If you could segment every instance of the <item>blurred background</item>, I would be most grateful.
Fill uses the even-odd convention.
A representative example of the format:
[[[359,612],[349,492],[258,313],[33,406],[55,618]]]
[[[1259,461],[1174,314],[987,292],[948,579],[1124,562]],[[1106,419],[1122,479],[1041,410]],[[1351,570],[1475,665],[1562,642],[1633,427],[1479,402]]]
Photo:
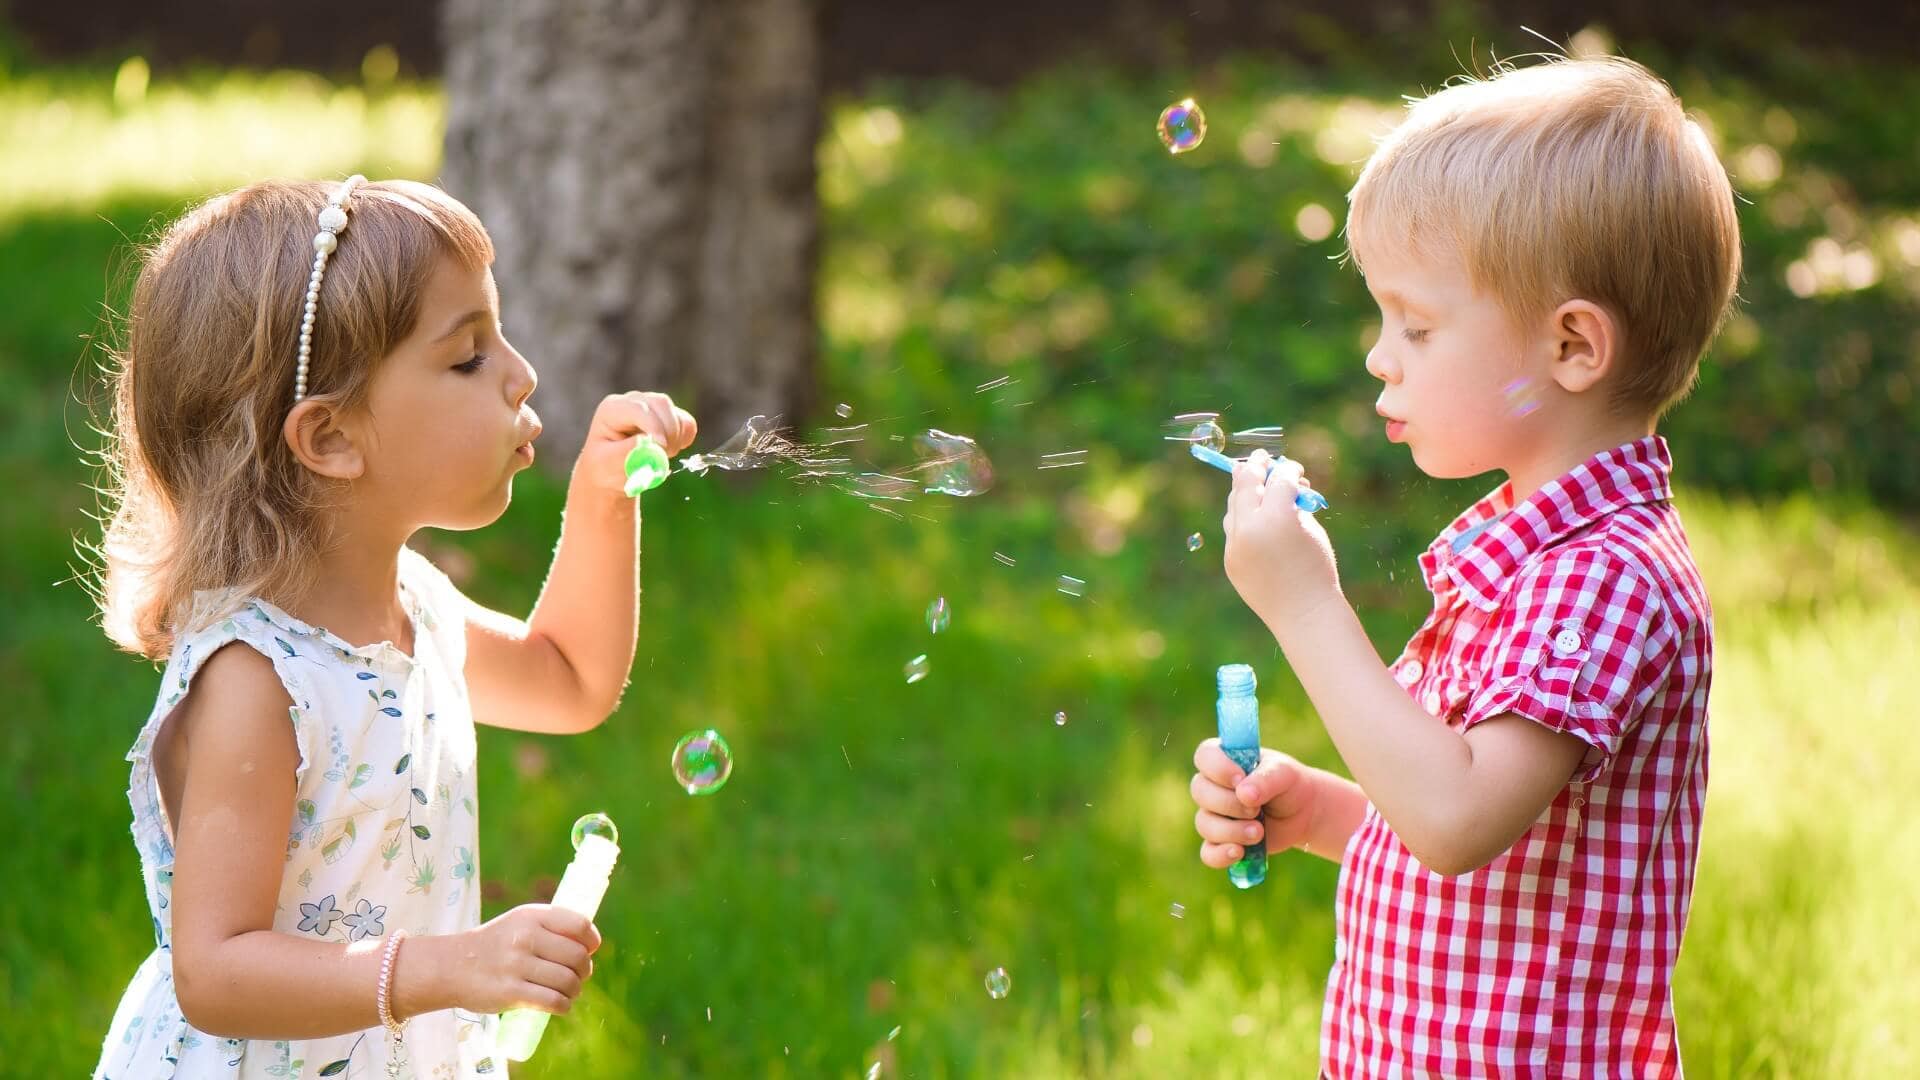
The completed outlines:
[[[132,248],[207,195],[271,175],[438,180],[490,225],[508,333],[542,372],[543,455],[501,522],[475,534],[424,533],[415,543],[483,603],[529,611],[557,536],[563,477],[592,401],[612,389],[667,388],[697,413],[709,449],[752,413],[781,413],[803,439],[862,423],[861,467],[897,469],[928,427],[973,436],[994,462],[995,486],[974,499],[927,496],[889,512],[784,474],[677,476],[646,499],[644,622],[632,687],[619,714],[583,738],[482,734],[482,880],[487,914],[551,894],[575,815],[602,808],[620,822],[625,855],[598,921],[608,941],[581,1002],[517,1076],[1289,1077],[1310,1074],[1331,939],[1332,863],[1290,854],[1246,894],[1198,864],[1186,788],[1193,745],[1210,733],[1214,666],[1258,666],[1268,744],[1340,768],[1284,660],[1219,572],[1223,481],[1162,437],[1174,413],[1219,411],[1228,429],[1278,424],[1323,491],[1346,590],[1389,659],[1427,611],[1414,555],[1495,477],[1436,483],[1381,437],[1363,359],[1377,314],[1340,251],[1345,189],[1406,96],[1530,51],[1622,52],[1662,73],[1706,126],[1736,182],[1747,259],[1739,312],[1711,349],[1696,393],[1668,419],[1680,507],[1717,612],[1713,772],[1698,889],[1677,979],[1677,1015],[1690,1076],[1886,1077],[1920,1071],[1920,846],[1911,696],[1896,687],[1920,656],[1920,37],[1915,8],[1867,3],[999,3],[903,5],[861,0],[459,0],[420,5],[94,2],[0,4],[0,644],[0,680],[16,703],[0,734],[0,807],[15,832],[0,850],[0,1076],[75,1075],[90,1069],[120,990],[152,943],[128,823],[123,754],[154,701],[156,669],[112,650],[91,621],[74,541],[92,535],[101,349],[132,280]],[[733,779],[710,799],[682,794],[667,763],[678,735],[712,725],[732,742]],[[1162,107],[1191,95],[1210,122],[1203,145],[1171,157],[1153,132]],[[952,623],[934,634],[926,609],[943,597]]]

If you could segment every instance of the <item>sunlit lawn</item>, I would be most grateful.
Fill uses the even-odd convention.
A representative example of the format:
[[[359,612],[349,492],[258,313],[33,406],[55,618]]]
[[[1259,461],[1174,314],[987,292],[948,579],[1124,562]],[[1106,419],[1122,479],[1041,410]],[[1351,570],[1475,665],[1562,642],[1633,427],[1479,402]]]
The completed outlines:
[[[1324,313],[1314,328],[1288,315],[1284,356],[1310,356],[1361,402],[1359,293],[1301,226],[1305,203],[1338,210],[1342,169],[1308,160],[1246,228],[1282,235],[1288,249],[1254,268],[1203,219],[1235,182],[1223,164],[1170,181],[1196,217],[1161,216],[1150,145],[1080,169],[1052,126],[1095,122],[1139,89],[1115,83],[1073,117],[1068,89],[1032,90],[1027,118],[1006,127],[966,103],[904,95],[839,105],[823,153],[827,395],[894,434],[930,424],[980,434],[1000,466],[1000,486],[978,501],[922,501],[896,521],[834,493],[679,476],[647,500],[644,640],[625,708],[600,731],[574,740],[483,734],[483,870],[492,912],[535,896],[565,862],[566,823],[589,808],[620,821],[625,857],[599,921],[609,943],[579,1009],[554,1025],[527,1076],[857,1076],[877,1060],[894,1076],[1297,1076],[1312,1068],[1335,868],[1312,857],[1280,858],[1265,888],[1239,895],[1196,861],[1185,789],[1191,745],[1209,732],[1212,666],[1243,659],[1260,665],[1267,741],[1336,765],[1297,686],[1218,573],[1219,482],[1164,451],[1157,427],[1171,403],[1304,421],[1289,382],[1253,382],[1213,323],[1239,317],[1230,297]],[[9,313],[0,323],[0,674],[15,710],[0,732],[0,806],[15,827],[0,851],[0,1074],[71,1075],[89,1068],[120,988],[151,944],[127,822],[123,752],[152,702],[154,672],[107,649],[71,583],[70,535],[86,528],[85,412],[67,401],[119,241],[198,194],[272,172],[433,175],[441,109],[433,87],[336,88],[303,76],[219,76],[114,97],[110,72],[0,85],[0,288]],[[1889,515],[1847,498],[1728,499],[1685,485],[1689,445],[1677,442],[1685,519],[1714,599],[1718,637],[1708,832],[1677,994],[1691,1076],[1885,1077],[1920,1070],[1920,939],[1912,925],[1920,879],[1909,697],[1896,691],[1920,651],[1920,537]],[[1347,585],[1389,655],[1422,614],[1412,554],[1480,484],[1432,485],[1398,454],[1344,429],[1342,398],[1298,431],[1320,453]],[[424,538],[480,599],[509,609],[531,604],[558,523],[558,485],[530,475],[505,520],[480,534]],[[1400,86],[1348,98],[1284,77],[1256,89],[1306,140],[1351,138],[1339,124],[1387,107]],[[723,793],[691,800],[672,785],[667,752],[681,731],[711,724],[730,738],[738,764]],[[909,200],[887,182],[901,168],[941,181],[946,198]],[[1039,453],[1089,448],[1081,469],[1034,470]],[[922,612],[935,595],[950,600],[952,628],[930,636]],[[1132,290],[1086,268],[1104,258],[1128,264]],[[996,966],[1011,973],[1012,993],[993,1001],[981,981]],[[900,668],[922,652],[932,673],[909,686]],[[1054,589],[1062,572],[1090,582],[1082,599]],[[1005,395],[974,390],[1002,374],[1017,379]],[[1213,136],[1232,152],[1232,108]],[[1263,298],[1263,265],[1285,275]]]

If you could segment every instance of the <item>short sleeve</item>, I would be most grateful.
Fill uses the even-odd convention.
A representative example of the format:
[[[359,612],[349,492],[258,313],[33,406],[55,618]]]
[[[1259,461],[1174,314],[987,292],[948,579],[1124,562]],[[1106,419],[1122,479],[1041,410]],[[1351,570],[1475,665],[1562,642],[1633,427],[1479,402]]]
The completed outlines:
[[[1484,682],[1466,706],[1463,730],[1508,712],[1581,739],[1590,746],[1577,779],[1590,782],[1606,768],[1664,680],[1673,655],[1668,616],[1658,591],[1644,573],[1616,555],[1590,548],[1551,551],[1519,572],[1494,626]]]
[[[441,655],[447,658],[456,671],[464,666],[467,613],[470,601],[444,573],[423,555],[409,547],[402,547],[399,570],[401,579],[413,593],[421,607],[424,628],[433,635]]]
[[[259,605],[250,604],[215,619],[182,639],[162,677],[168,688],[128,759],[146,758],[151,752],[153,739],[180,700],[184,698],[206,660],[225,646],[236,644],[252,648],[268,660],[291,701],[288,720],[292,728],[298,753],[296,783],[306,775],[318,737],[312,694],[306,670],[312,663],[301,650],[310,645],[306,640],[276,625]]]

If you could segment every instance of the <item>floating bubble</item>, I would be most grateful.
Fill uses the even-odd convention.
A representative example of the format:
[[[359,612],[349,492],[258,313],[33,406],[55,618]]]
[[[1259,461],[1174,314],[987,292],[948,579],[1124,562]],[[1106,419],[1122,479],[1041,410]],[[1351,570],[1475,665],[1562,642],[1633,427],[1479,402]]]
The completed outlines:
[[[839,403],[836,408],[836,415],[841,418],[844,419],[850,416],[853,410],[851,405],[846,403]]]
[[[1062,574],[1057,578],[1057,590],[1066,595],[1078,598],[1084,596],[1086,582],[1073,576]]]
[[[881,1062],[874,1062],[868,1070],[865,1076],[865,1080],[879,1080],[883,1075],[883,1067]]]
[[[973,440],[965,436],[930,429],[917,436],[915,442],[920,461],[914,472],[920,473],[923,490],[927,493],[939,493],[964,497],[982,494],[993,485],[993,472],[990,460]]]
[[[995,551],[992,556],[996,561],[1006,566],[1013,566],[1017,563],[1014,558],[997,551]]]
[[[672,763],[676,781],[691,795],[709,795],[718,791],[728,780],[732,766],[730,746],[716,730],[708,729],[686,733],[674,747]]]
[[[617,846],[618,842],[618,830],[614,823],[606,814],[596,812],[581,816],[572,826],[571,841],[573,849],[577,851],[586,837],[595,835],[604,837]]]
[[[985,980],[986,989],[990,996],[996,1000],[1005,998],[1010,991],[1011,980],[1009,975],[1004,967],[996,967],[987,973]]]
[[[1064,711],[1057,711],[1054,715],[1053,719],[1056,726],[1064,726],[1068,721],[1068,714]]]
[[[1184,905],[1176,902],[1171,905],[1170,913],[1173,918],[1180,919],[1185,919],[1186,911]]]
[[[1205,446],[1217,452],[1224,451],[1227,440],[1226,433],[1216,421],[1206,421],[1196,426],[1193,430],[1190,441],[1195,444]]]
[[[1190,552],[1200,550],[1205,542],[1202,533],[1196,532],[1187,537],[1186,546]]]
[[[887,1034],[887,1040],[892,1041],[896,1040],[902,1030],[902,1026],[897,1025]]]
[[[734,471],[763,467],[775,461],[801,456],[802,452],[785,437],[775,420],[765,415],[755,415],[748,418],[739,430],[718,448],[701,455],[702,468],[713,467]]]
[[[1200,145],[1205,136],[1207,127],[1204,112],[1192,98],[1187,98],[1166,107],[1159,116],[1157,128],[1160,139],[1170,152],[1177,155],[1194,149]]]
[[[903,502],[909,501],[917,486],[912,479],[880,473],[862,473],[850,479],[849,492],[860,498]]]
[[[1043,454],[1038,468],[1042,470],[1073,467],[1086,464],[1088,451],[1084,450],[1078,450]]]
[[[925,678],[929,670],[928,658],[924,653],[907,662],[903,669],[906,681],[909,685],[915,683]]]
[[[951,618],[951,612],[948,603],[944,597],[938,597],[928,607],[926,613],[927,624],[931,633],[937,634],[949,626]]]

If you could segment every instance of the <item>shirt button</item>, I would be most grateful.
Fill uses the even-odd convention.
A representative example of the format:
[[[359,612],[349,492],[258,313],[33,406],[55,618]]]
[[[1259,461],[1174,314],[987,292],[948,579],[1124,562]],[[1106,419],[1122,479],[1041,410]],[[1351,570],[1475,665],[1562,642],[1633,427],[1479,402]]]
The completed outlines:
[[[1582,638],[1574,629],[1561,629],[1556,635],[1553,641],[1553,646],[1556,653],[1561,656],[1570,656],[1578,652],[1582,644]]]
[[[1412,685],[1420,679],[1424,670],[1420,661],[1412,660],[1402,666],[1398,674],[1397,679],[1403,687]]]
[[[1441,708],[1441,700],[1439,694],[1434,691],[1429,691],[1425,697],[1424,702],[1427,710],[1432,714],[1439,715]]]

